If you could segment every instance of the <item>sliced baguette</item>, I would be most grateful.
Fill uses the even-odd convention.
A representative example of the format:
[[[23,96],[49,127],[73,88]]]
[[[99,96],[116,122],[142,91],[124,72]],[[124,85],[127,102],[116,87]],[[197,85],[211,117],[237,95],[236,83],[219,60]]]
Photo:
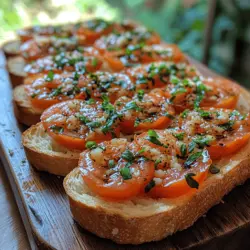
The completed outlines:
[[[25,64],[25,60],[21,57],[19,56],[15,56],[17,57],[12,57],[7,60],[7,68],[9,72],[9,74],[11,81],[12,85],[15,86],[22,84],[23,84],[24,80],[25,76],[26,78],[26,74],[24,71]]]
[[[15,114],[19,122],[28,126],[34,125],[40,121],[40,117],[43,111],[43,110],[33,108],[30,101],[28,96],[25,91],[24,85],[18,85],[20,86],[16,86],[13,91],[13,97],[15,110]]]
[[[76,150],[71,151],[60,145],[54,142],[50,137],[45,131],[42,124],[38,122],[38,124],[31,127],[23,133],[22,138],[22,142],[28,159],[33,166],[38,170],[42,171],[46,171],[53,174],[63,176],[67,175],[69,172],[77,166],[80,152]]]
[[[160,240],[176,232],[187,228],[193,224],[197,219],[208,211],[213,206],[220,202],[223,196],[230,192],[234,187],[243,183],[250,177],[250,142],[244,147],[238,153],[221,160],[215,164],[220,168],[220,173],[214,175],[210,174],[208,178],[200,186],[197,192],[192,195],[184,196],[174,199],[153,199],[146,197],[136,197],[131,200],[122,202],[114,202],[105,200],[92,193],[84,182],[79,168],[75,168],[72,172],[68,174],[64,180],[64,188],[69,198],[70,207],[74,219],[85,229],[101,237],[110,239],[120,244],[140,244],[145,242],[156,241]],[[241,94],[237,108],[242,111],[249,111],[250,104],[250,94],[243,88]]]
[[[106,201],[92,193],[88,188],[83,181],[79,168],[74,169],[64,180],[64,187],[69,199],[71,211],[74,218],[83,228],[101,237],[110,239],[120,244],[140,244],[146,242],[161,240],[167,236],[171,235],[177,231],[185,229],[192,225],[197,219],[208,211],[213,206],[221,201],[222,197],[233,189],[237,185],[244,183],[250,176],[250,143],[241,152],[231,158],[231,161],[222,163],[221,172],[215,175],[210,175],[206,181],[200,186],[198,191],[193,196],[186,196],[176,199],[159,199],[155,200],[150,198],[137,197],[129,201],[119,202]]]
[[[21,42],[18,40],[12,40],[14,41],[5,42],[7,43],[3,44],[2,49],[4,53],[4,54],[7,59],[11,57],[18,56],[20,53],[20,48]]]

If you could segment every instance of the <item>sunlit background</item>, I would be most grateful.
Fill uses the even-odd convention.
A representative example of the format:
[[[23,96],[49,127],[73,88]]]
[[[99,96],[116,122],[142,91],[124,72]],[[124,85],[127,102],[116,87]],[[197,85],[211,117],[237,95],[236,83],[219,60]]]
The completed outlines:
[[[15,30],[21,27],[37,24],[55,24],[69,22],[74,22],[95,17],[100,17],[109,20],[121,20],[125,18],[134,19],[159,32],[165,41],[177,43],[183,51],[200,61],[207,60],[208,66],[219,73],[230,77],[238,81],[248,87],[250,87],[250,0],[143,0],[2,0],[0,3],[0,43],[15,38]],[[205,39],[209,34],[208,27],[208,23],[212,24],[211,40],[208,45],[208,56],[206,57],[204,53],[206,52]]]

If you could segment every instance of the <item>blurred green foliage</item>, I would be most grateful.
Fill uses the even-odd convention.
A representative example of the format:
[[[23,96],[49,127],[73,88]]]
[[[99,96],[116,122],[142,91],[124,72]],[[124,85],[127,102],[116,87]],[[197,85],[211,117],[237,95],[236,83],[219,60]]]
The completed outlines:
[[[209,0],[90,0],[63,0],[59,1],[53,0],[5,0],[0,2],[0,42],[7,39],[13,35],[13,31],[23,26],[42,23],[55,23],[75,21],[76,16],[84,19],[96,16],[112,20],[121,20],[125,18],[134,19],[154,30],[158,31],[164,40],[171,43],[177,43],[181,49],[191,56],[201,61],[203,57],[204,48],[204,35],[208,11]],[[217,8],[213,30],[210,54],[209,66],[219,73],[231,76],[240,81],[246,84],[250,81],[249,65],[250,53],[250,26],[249,22],[250,10],[250,0],[218,0]]]

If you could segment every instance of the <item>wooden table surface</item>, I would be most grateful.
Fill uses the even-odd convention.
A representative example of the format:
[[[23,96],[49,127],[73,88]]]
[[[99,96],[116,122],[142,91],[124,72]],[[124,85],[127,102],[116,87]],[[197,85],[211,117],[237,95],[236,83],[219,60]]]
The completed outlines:
[[[26,233],[15,201],[12,191],[10,186],[5,172],[1,160],[0,162],[0,249],[8,249],[14,250],[18,249],[23,250],[29,250],[30,248]],[[5,63],[3,60],[3,56],[0,56],[1,60],[0,61],[0,77],[2,78],[6,77],[5,70]]]
[[[30,248],[26,234],[16,203],[10,186],[2,164],[0,161],[0,233],[1,231],[0,238],[0,249],[10,249],[17,250],[15,249],[25,250]]]

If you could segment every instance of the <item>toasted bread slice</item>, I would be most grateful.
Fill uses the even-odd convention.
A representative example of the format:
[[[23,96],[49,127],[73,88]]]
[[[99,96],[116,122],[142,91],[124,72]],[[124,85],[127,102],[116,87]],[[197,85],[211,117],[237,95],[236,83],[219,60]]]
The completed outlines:
[[[24,71],[25,64],[25,60],[21,57],[19,56],[15,56],[17,57],[12,57],[7,60],[7,68],[9,72],[10,77],[12,85],[15,86],[22,84],[23,84],[24,80],[25,76],[26,78],[26,74]]]
[[[171,235],[177,231],[185,229],[192,225],[197,219],[208,211],[213,206],[221,201],[222,197],[233,189],[234,187],[243,183],[250,177],[250,141],[247,145],[235,154],[215,162],[216,166],[220,168],[220,173],[216,174],[209,174],[208,178],[201,184],[197,192],[192,194],[173,199],[154,199],[147,197],[136,197],[128,201],[121,201],[117,202],[105,200],[93,193],[84,182],[79,168],[77,168],[67,175],[64,181],[64,187],[69,199],[72,214],[75,220],[85,229],[101,237],[110,239],[120,244],[140,244],[146,242],[161,240],[167,236]],[[249,111],[250,103],[250,95],[246,90],[242,89],[241,94],[237,108],[242,111]]]
[[[174,199],[153,199],[146,197],[137,197],[129,201],[115,202],[105,200],[97,196],[90,191],[84,182],[79,168],[74,169],[64,180],[64,187],[69,199],[72,214],[75,220],[85,229],[101,237],[110,239],[120,244],[140,244],[146,242],[161,240],[167,236],[171,235],[177,231],[185,229],[192,225],[197,219],[208,211],[211,207],[220,202],[223,196],[232,190],[235,186],[244,183],[250,176],[250,166],[249,162],[250,158],[250,144],[249,144],[229,160],[220,162],[220,173],[215,175],[210,175],[206,181],[200,186],[198,191],[194,195],[184,196]]]
[[[64,176],[77,166],[80,152],[76,150],[71,151],[62,146],[61,146],[53,141],[50,136],[46,133],[42,124],[38,122],[38,124],[31,127],[23,133],[22,141],[27,157],[30,162],[37,170],[44,171],[57,175]]]
[[[40,117],[43,111],[43,110],[33,108],[30,101],[28,96],[26,93],[25,89],[25,85],[18,85],[20,86],[16,86],[13,91],[13,98],[15,105],[15,114],[19,122],[28,126],[34,125],[40,121]]]
[[[4,54],[7,59],[11,57],[18,56],[20,53],[20,48],[21,42],[18,40],[12,40],[14,41],[5,42],[7,43],[3,44],[2,49],[4,53]]]

